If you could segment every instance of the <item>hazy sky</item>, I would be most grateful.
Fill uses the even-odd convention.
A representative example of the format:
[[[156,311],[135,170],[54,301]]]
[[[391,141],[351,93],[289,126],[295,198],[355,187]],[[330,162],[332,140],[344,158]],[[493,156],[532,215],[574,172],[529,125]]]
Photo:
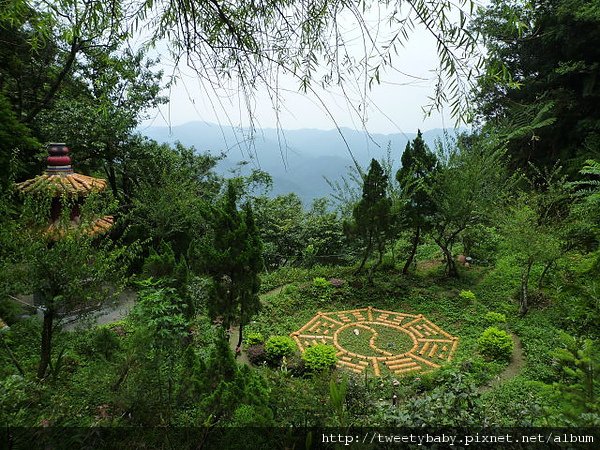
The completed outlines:
[[[454,120],[448,111],[436,112],[426,118],[422,108],[430,103],[428,97],[433,95],[436,78],[433,72],[439,65],[433,36],[425,30],[417,29],[410,33],[410,40],[393,59],[395,68],[382,73],[380,85],[374,84],[368,93],[369,103],[366,113],[366,129],[372,133],[389,133],[414,132],[419,128],[423,130],[454,126]],[[214,92],[201,83],[193,70],[180,67],[180,79],[169,91],[170,103],[162,106],[159,111],[152,111],[150,120],[145,120],[142,127],[149,126],[177,125],[193,121],[203,121],[236,126],[249,126],[247,108],[237,92]],[[354,111],[360,102],[360,94],[355,92],[349,87],[345,97],[339,88],[318,91],[319,99],[314,95],[305,95],[298,92],[298,83],[291,79],[283,77],[280,83],[283,101],[280,107],[279,126],[284,129],[316,128],[321,129],[331,129],[337,126],[362,129],[360,114]],[[260,128],[274,128],[278,125],[273,103],[265,91],[257,91],[254,106],[255,125]],[[163,52],[160,63],[167,74],[172,72],[172,64]],[[347,26],[350,40],[355,38],[353,24],[349,19]],[[374,24],[378,19],[374,16],[369,21]]]

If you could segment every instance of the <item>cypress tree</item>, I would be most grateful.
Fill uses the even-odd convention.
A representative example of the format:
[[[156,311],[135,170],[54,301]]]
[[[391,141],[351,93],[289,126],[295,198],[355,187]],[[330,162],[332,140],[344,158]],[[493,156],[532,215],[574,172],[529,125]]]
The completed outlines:
[[[371,280],[373,271],[381,263],[391,223],[391,201],[387,195],[388,178],[381,166],[376,160],[372,159],[368,172],[364,179],[362,198],[353,209],[353,216],[354,222],[347,227],[347,232],[358,235],[363,240],[364,248],[363,257],[357,273],[362,271],[367,260],[376,247],[379,257],[377,262],[369,272],[369,280]]]
[[[246,236],[246,242],[245,251],[243,257],[243,268],[239,304],[240,308],[239,315],[239,338],[237,344],[238,348],[241,346],[243,337],[243,326],[250,322],[250,318],[260,310],[260,301],[258,293],[260,286],[260,279],[258,274],[263,266],[262,253],[262,243],[255,223],[254,216],[250,203],[246,203],[243,208]]]
[[[245,204],[241,211],[237,209],[238,193],[236,188],[231,181],[228,185],[221,207],[216,208],[214,222],[214,233],[212,245],[208,246],[206,253],[206,262],[207,270],[213,280],[213,288],[209,302],[209,314],[212,318],[221,317],[224,330],[228,329],[233,323],[238,323],[240,328],[238,348],[243,340],[243,327],[259,309],[260,305],[258,294],[260,283],[258,274],[262,266],[262,243],[259,237],[250,203]]]
[[[404,210],[404,214],[408,227],[413,230],[413,235],[410,253],[403,268],[402,273],[407,274],[416,254],[417,249],[422,233],[428,229],[430,225],[429,218],[433,211],[433,203],[429,194],[429,189],[432,178],[438,164],[437,157],[429,149],[422,137],[422,133],[419,129],[417,136],[412,142],[408,142],[401,159],[402,166],[395,176],[402,189],[404,196],[407,200]]]

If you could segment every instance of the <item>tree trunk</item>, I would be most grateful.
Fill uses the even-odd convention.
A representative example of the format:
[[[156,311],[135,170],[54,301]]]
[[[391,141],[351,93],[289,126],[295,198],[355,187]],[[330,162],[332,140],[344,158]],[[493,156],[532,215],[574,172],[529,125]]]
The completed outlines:
[[[44,316],[42,333],[41,344],[41,356],[37,374],[38,379],[43,379],[46,373],[51,357],[54,312],[54,308],[51,306],[44,311]]]
[[[369,238],[368,244],[365,250],[365,252],[363,258],[359,267],[356,271],[355,274],[359,274],[363,269],[368,258],[372,250],[372,238],[370,235]]]
[[[381,264],[383,259],[384,245],[381,241],[378,244],[378,251],[379,255],[378,260],[375,264],[371,266],[368,272],[367,280],[369,285],[373,285],[373,276],[375,271]]]
[[[123,202],[126,206],[131,204],[133,186],[132,188],[132,182],[130,178],[130,172],[128,166],[125,164],[123,164],[122,186],[123,192]]]
[[[421,227],[417,226],[413,239],[411,251],[407,260],[402,270],[402,272],[404,275],[408,274],[409,269],[413,261],[416,254],[417,249],[420,237],[420,228]]]
[[[458,278],[459,276],[456,264],[453,258],[452,253],[447,246],[441,245],[438,241],[438,245],[439,245],[444,255],[446,262],[446,266],[445,270],[447,277]]]
[[[457,278],[459,278],[459,275],[456,264],[452,256],[451,252],[447,251],[449,252],[446,254],[447,262],[447,273],[448,277]]]
[[[375,267],[379,267],[382,263],[383,261],[383,257],[385,249],[385,243],[383,240],[378,243],[378,253],[379,255],[378,260]]]
[[[66,77],[71,70],[76,60],[77,53],[83,48],[78,36],[73,38],[68,56],[62,69],[52,84],[47,91],[44,97],[28,114],[24,119],[24,123],[28,124],[32,122],[35,117],[48,105],[58,92]]]
[[[538,283],[538,289],[541,290],[543,286],[543,283],[548,272],[554,263],[556,261],[552,260],[546,264],[540,276]]]
[[[108,179],[113,195],[115,199],[118,199],[118,192],[117,179],[114,165],[114,161],[111,159],[108,163]]]
[[[243,321],[240,321],[239,330],[239,336],[237,344],[237,348],[241,348],[242,343],[243,339]]]
[[[525,270],[523,271],[521,279],[521,284],[520,307],[519,312],[522,316],[526,314],[528,310],[528,286],[530,271],[533,264],[533,261],[530,260]]]
[[[441,237],[438,239],[434,237],[433,239],[443,252],[446,263],[445,272],[448,277],[459,278],[459,276],[456,264],[453,258],[452,253],[448,246],[444,244]],[[455,232],[453,236],[459,233]],[[451,239],[447,241],[452,242]]]

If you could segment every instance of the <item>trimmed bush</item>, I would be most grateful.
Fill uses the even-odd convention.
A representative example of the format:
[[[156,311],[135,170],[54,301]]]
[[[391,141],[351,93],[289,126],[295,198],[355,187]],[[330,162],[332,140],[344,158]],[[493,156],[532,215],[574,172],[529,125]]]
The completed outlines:
[[[506,323],[506,318],[505,314],[494,312],[487,312],[484,317],[487,322],[493,324],[502,324]]]
[[[331,283],[326,279],[322,277],[315,277],[313,280],[313,287],[320,289],[325,289],[331,286]]]
[[[265,344],[265,350],[267,358],[270,362],[275,363],[279,363],[282,357],[291,355],[295,352],[297,347],[295,341],[288,336],[271,336]]]
[[[511,336],[506,332],[495,327],[489,327],[484,331],[482,335],[478,340],[478,344],[482,355],[495,360],[510,360],[514,345]]]
[[[459,293],[459,297],[464,300],[472,301],[476,300],[476,296],[472,291],[468,290],[463,290]]]
[[[246,346],[251,346],[264,343],[264,338],[262,334],[258,332],[252,332],[247,334],[244,338],[244,342]]]
[[[308,347],[305,351],[302,356],[306,366],[309,370],[317,372],[329,369],[333,367],[337,361],[336,349],[332,346],[323,344],[316,344],[316,345]]]

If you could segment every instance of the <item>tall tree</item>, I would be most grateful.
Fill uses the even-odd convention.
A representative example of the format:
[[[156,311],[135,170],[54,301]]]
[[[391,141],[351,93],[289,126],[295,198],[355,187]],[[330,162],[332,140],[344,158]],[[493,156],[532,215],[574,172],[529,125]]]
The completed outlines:
[[[237,346],[240,349],[243,339],[243,328],[260,309],[260,300],[259,295],[260,283],[259,272],[263,269],[262,250],[262,243],[255,223],[253,210],[250,203],[246,202],[243,207],[243,216],[245,224],[246,236],[246,244],[242,261],[244,274],[240,295],[239,330],[239,336]]]
[[[123,148],[147,108],[155,106],[165,100],[159,96],[162,73],[152,71],[153,62],[146,58],[145,50],[136,50],[127,44],[127,21],[123,13],[129,2],[88,2],[61,0],[58,5],[51,1],[29,2],[18,0],[4,2],[0,16],[0,93],[8,102],[12,111],[11,115],[40,142],[68,142],[78,149],[78,165],[82,171],[104,170],[115,197],[119,198],[117,180],[123,161]],[[7,149],[18,149],[19,170],[18,179],[39,171],[38,147],[15,142]]]
[[[233,323],[238,323],[240,328],[240,346],[243,332],[243,327],[260,308],[258,293],[260,285],[258,274],[262,267],[262,244],[256,227],[252,210],[248,202],[240,212],[237,206],[239,195],[237,187],[233,181],[229,181],[222,204],[214,211],[214,225],[212,242],[205,246],[205,266],[207,271],[213,279],[213,289],[210,297],[209,308],[209,315],[213,318],[221,317],[222,325],[226,331]]]
[[[389,232],[392,221],[391,210],[391,201],[387,194],[388,176],[384,172],[380,164],[376,160],[372,159],[369,170],[364,179],[362,197],[353,209],[353,221],[345,222],[346,234],[358,236],[362,241],[363,249],[363,256],[357,273],[362,271],[367,260],[371,255],[374,249],[377,249],[379,255],[377,263],[369,271],[369,279],[371,279],[373,271],[382,261],[386,241],[389,237]]]
[[[559,258],[564,256],[577,242],[576,229],[571,224],[574,218],[570,213],[573,200],[569,187],[559,169],[553,170],[537,171],[535,177],[528,178],[528,191],[513,196],[499,221],[499,229],[504,238],[503,244],[516,260],[521,269],[521,280],[519,296],[520,313],[525,314],[529,308],[529,284],[532,268],[536,265],[543,266],[537,287],[542,288],[544,279],[550,268]]]
[[[489,129],[499,129],[508,143],[508,150],[514,167],[527,167],[526,162],[551,167],[558,158],[569,166],[570,172],[575,173],[586,158],[595,157],[600,150],[600,111],[597,106],[600,99],[600,84],[597,77],[600,60],[600,2],[596,0],[492,0],[487,7],[480,10],[475,27],[483,36],[488,53],[486,65],[489,71],[495,71],[500,64],[512,76],[512,83],[508,85],[483,77],[476,98],[478,116]]]
[[[430,187],[437,164],[437,159],[434,153],[430,151],[422,137],[422,133],[419,129],[417,136],[412,142],[408,142],[401,158],[402,167],[396,174],[396,178],[402,189],[403,198],[406,202],[402,211],[408,227],[413,230],[412,246],[409,255],[401,273],[407,274],[415,256],[422,233],[430,227],[434,204],[430,196]]]
[[[273,198],[261,196],[254,199],[254,207],[257,225],[260,231],[261,237],[265,245],[265,263],[270,267],[283,266],[299,257],[306,244],[303,234],[304,211],[301,199],[294,193],[279,195]]]
[[[489,213],[506,192],[509,185],[504,158],[504,151],[485,145],[485,141],[475,139],[471,143],[466,139],[459,139],[458,142],[446,142],[447,148],[440,147],[438,154],[440,166],[434,178],[431,193],[434,213],[432,219],[431,236],[442,251],[446,264],[445,271],[449,277],[459,277],[453,253],[453,246],[462,232],[475,225],[483,223],[490,217]]]
[[[138,239],[157,250],[164,244],[169,244],[174,251],[177,259],[186,254],[193,241],[205,235],[209,226],[206,219],[210,203],[217,199],[220,186],[220,180],[213,171],[218,159],[208,154],[197,154],[193,148],[187,148],[178,144],[174,148],[136,136],[124,146],[123,163],[124,174],[122,180],[123,194],[127,203],[123,207],[123,223],[125,227],[125,236],[132,241]]]

